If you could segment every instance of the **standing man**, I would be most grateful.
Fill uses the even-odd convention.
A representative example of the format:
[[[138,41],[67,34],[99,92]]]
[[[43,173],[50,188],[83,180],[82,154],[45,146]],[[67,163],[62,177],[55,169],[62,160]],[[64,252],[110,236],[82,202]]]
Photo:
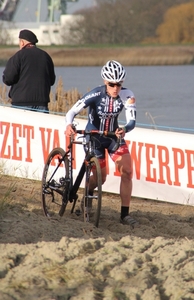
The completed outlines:
[[[51,87],[55,82],[56,77],[54,70],[54,65],[52,60],[48,53],[36,47],[36,43],[38,43],[38,40],[35,34],[29,30],[25,29],[19,32],[19,46],[20,50],[13,55],[8,61],[4,70],[2,79],[5,84],[11,87],[8,95],[11,99],[11,103],[13,107],[38,111],[48,112],[48,104],[50,101],[50,91]]]
[[[70,110],[66,113],[66,135],[69,136],[75,133],[72,124],[75,116],[81,112],[84,109],[88,108],[88,121],[86,127],[87,130],[98,130],[115,132],[116,137],[111,138],[99,136],[94,137],[99,141],[99,147],[95,149],[95,154],[99,161],[101,167],[102,179],[102,185],[106,180],[107,172],[106,167],[105,150],[107,150],[111,158],[114,162],[119,171],[121,176],[120,189],[121,203],[120,222],[125,225],[129,225],[133,228],[138,225],[137,221],[133,219],[129,213],[129,209],[132,189],[132,167],[131,156],[124,138],[126,132],[130,132],[135,127],[136,119],[136,106],[134,94],[131,90],[123,87],[123,84],[126,77],[126,72],[123,66],[118,62],[113,60],[107,62],[103,67],[101,71],[101,76],[104,82],[104,85],[95,88],[78,100]],[[119,114],[125,108],[126,124],[123,128],[119,128],[118,121]],[[93,195],[93,190],[96,188],[95,171],[90,182],[89,191],[90,195]],[[116,151],[115,146],[118,140],[116,138],[122,136],[122,141],[120,146]],[[92,202],[88,204],[92,211]]]

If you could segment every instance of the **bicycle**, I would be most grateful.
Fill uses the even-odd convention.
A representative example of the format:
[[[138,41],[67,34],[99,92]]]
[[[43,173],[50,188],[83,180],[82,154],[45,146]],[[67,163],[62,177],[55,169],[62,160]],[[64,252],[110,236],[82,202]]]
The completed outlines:
[[[77,193],[85,173],[85,181],[83,199],[83,211],[84,221],[93,223],[98,228],[101,209],[102,184],[100,164],[94,153],[95,146],[97,148],[95,135],[100,134],[98,135],[109,137],[115,137],[115,133],[111,132],[95,130],[87,131],[89,130],[76,130],[76,134],[81,134],[82,141],[76,140],[74,134],[70,138],[70,142],[66,152],[61,148],[54,148],[49,154],[46,160],[42,177],[42,203],[44,215],[49,218],[54,218],[56,214],[62,217],[66,209],[68,202],[72,203],[71,213],[73,214],[78,197]],[[74,160],[73,145],[78,144],[84,145],[86,153],[82,164],[74,183],[73,181],[73,164]],[[91,176],[95,176],[96,180],[96,188],[91,196],[89,192],[89,187]],[[115,149],[119,147],[121,140],[117,139],[116,147]],[[82,214],[79,209],[74,212],[78,215]],[[92,213],[91,210],[91,200],[92,202]]]

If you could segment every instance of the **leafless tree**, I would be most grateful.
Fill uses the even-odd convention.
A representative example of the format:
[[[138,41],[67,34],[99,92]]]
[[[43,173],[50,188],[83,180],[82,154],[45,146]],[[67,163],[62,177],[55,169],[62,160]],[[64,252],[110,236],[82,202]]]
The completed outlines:
[[[71,27],[72,36],[76,34],[78,35],[83,44],[127,44],[138,43],[149,37],[155,36],[158,25],[163,22],[163,16],[168,8],[174,5],[187,2],[187,0],[164,0],[162,1],[154,0],[96,0],[97,6],[77,12],[85,17]]]

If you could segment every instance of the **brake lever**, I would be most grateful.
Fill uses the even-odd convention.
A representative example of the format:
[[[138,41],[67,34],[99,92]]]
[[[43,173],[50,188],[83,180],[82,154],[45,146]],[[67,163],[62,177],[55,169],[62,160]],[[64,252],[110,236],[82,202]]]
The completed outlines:
[[[120,134],[118,138],[117,136],[117,141],[114,147],[113,146],[113,151],[117,151],[120,146],[121,146],[122,142],[122,137]]]
[[[74,131],[76,132],[76,126],[78,125],[73,123],[71,126]]]
[[[119,146],[121,146],[122,140],[122,135],[119,135],[119,139],[118,137],[119,143],[118,141]]]

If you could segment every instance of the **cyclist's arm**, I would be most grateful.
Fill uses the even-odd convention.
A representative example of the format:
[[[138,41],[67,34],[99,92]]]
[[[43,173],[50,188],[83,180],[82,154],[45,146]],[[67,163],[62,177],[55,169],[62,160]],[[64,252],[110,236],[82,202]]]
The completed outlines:
[[[72,127],[73,122],[74,118],[78,113],[82,111],[85,105],[83,101],[80,100],[79,99],[67,113],[66,116],[66,135],[68,136],[72,136],[70,135],[75,134],[75,132]]]
[[[66,126],[73,123],[74,117],[82,111],[85,107],[85,102],[81,100],[78,100],[67,113],[66,116]]]
[[[136,102],[135,97],[132,91],[125,89],[120,93],[122,93],[121,95],[123,100],[125,109],[126,123],[123,128],[125,132],[129,132],[134,129],[136,122]]]
[[[132,101],[134,103],[131,105],[127,105],[125,113],[127,122],[124,127],[125,132],[129,132],[134,129],[136,122],[136,111],[135,98],[131,98],[131,100],[128,99],[128,101]]]
[[[78,114],[84,109],[91,105],[92,103],[96,101],[96,97],[100,96],[102,87],[98,87],[94,89],[87,93],[73,105],[71,109],[67,112],[66,117],[66,126],[73,123],[74,117]]]

